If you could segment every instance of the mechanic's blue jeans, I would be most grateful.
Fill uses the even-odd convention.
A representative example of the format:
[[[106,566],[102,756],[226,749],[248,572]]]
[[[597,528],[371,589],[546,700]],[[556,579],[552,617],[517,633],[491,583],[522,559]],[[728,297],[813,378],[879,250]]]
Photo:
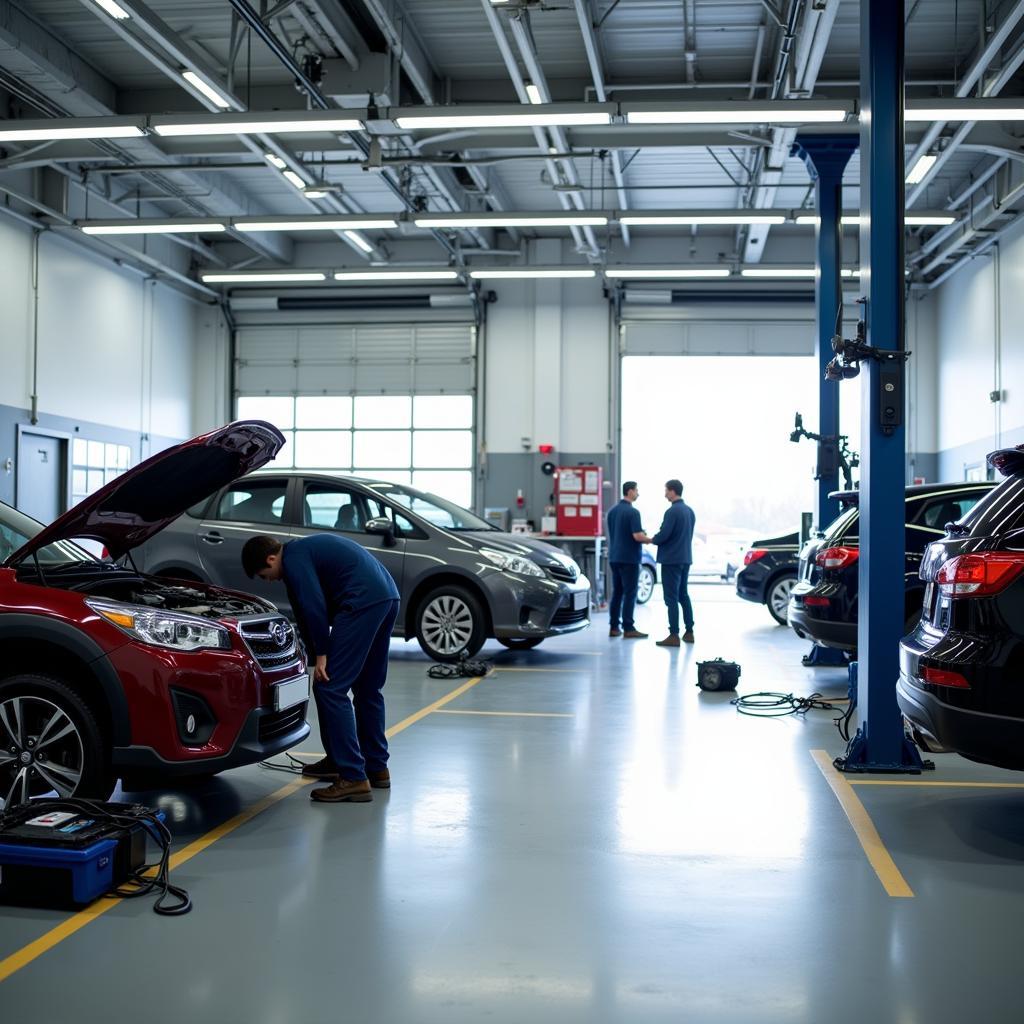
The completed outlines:
[[[337,768],[341,778],[355,781],[365,779],[367,771],[382,771],[388,763],[388,748],[385,733],[385,708],[382,691],[387,675],[390,638],[399,608],[399,600],[392,600],[375,604],[355,612],[339,614],[332,623],[327,664],[328,682],[314,682],[313,688],[326,754]]]
[[[675,635],[679,635],[679,606],[682,605],[685,630],[692,631],[694,623],[692,606],[687,589],[690,564],[663,564],[661,572],[664,599],[668,609],[669,625],[669,633]]]
[[[611,629],[619,629],[620,621],[625,632],[634,630],[634,610],[637,593],[640,567],[639,563],[623,563],[611,562],[610,567],[612,579],[612,590],[609,611]]]

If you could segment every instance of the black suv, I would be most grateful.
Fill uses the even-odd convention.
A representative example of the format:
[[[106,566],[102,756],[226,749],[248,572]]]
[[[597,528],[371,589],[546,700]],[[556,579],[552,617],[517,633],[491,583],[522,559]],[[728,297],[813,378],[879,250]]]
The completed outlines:
[[[1007,478],[973,507],[960,522],[952,523],[945,537],[929,545],[919,572],[926,589],[921,621],[901,643],[901,671],[897,689],[898,703],[920,747],[933,752],[953,750],[974,761],[1024,771],[1024,577],[1024,446],[992,453],[988,462]]]
[[[778,624],[786,626],[790,593],[797,582],[799,542],[799,533],[794,533],[756,541],[745,554],[743,567],[736,576],[736,593],[741,598],[766,605],[770,613]]]
[[[788,613],[789,623],[800,637],[809,639],[817,645],[852,652],[857,648],[858,565],[859,551],[859,491],[846,491],[835,495],[846,508],[821,537],[810,540],[801,552],[798,581],[791,592]],[[925,587],[918,574],[923,554],[929,544],[943,536],[946,524],[960,519],[993,488],[992,482],[918,485],[906,488],[906,544],[904,625],[907,633],[913,628],[920,616]]]

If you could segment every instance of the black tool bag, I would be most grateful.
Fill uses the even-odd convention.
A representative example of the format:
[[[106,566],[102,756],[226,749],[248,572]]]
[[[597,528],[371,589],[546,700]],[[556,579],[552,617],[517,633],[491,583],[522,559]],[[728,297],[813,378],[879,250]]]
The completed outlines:
[[[698,672],[697,687],[707,692],[735,691],[741,674],[741,668],[737,663],[717,658],[713,660],[697,663]]]

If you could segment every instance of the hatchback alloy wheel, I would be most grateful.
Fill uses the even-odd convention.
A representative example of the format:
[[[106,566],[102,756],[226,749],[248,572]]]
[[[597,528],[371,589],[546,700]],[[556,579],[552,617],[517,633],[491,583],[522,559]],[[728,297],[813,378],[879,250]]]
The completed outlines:
[[[436,597],[425,607],[422,618],[422,626],[424,637],[431,648],[439,654],[450,656],[455,655],[466,648],[474,632],[473,614],[467,604],[456,595],[449,594]]]
[[[64,798],[72,796],[80,785],[85,769],[85,756],[83,740],[78,728],[66,712],[51,701],[38,696],[12,696],[0,702],[0,800],[5,808],[28,802],[31,798],[54,792]]]
[[[647,565],[643,565],[640,569],[637,588],[636,603],[641,604],[647,603],[651,597],[656,584],[655,571]]]

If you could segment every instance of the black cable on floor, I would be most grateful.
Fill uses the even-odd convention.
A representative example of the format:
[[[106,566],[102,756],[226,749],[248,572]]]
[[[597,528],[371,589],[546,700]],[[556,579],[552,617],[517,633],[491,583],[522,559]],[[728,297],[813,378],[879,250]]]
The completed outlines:
[[[293,774],[301,775],[303,770],[307,766],[307,762],[302,761],[287,752],[283,755],[288,759],[286,763],[276,762],[268,760],[258,762],[258,766],[265,769]]]
[[[763,691],[757,693],[738,696],[731,701],[739,713],[755,717],[781,717],[791,715],[804,715],[811,710],[841,710],[837,705],[846,702],[847,698],[830,698],[826,700],[822,694],[816,692],[807,697],[796,696],[792,693],[768,692]]]
[[[493,663],[483,660],[476,660],[461,658],[457,663],[439,663],[431,666],[428,670],[428,676],[437,679],[448,679],[483,676],[489,674],[493,669]]]

